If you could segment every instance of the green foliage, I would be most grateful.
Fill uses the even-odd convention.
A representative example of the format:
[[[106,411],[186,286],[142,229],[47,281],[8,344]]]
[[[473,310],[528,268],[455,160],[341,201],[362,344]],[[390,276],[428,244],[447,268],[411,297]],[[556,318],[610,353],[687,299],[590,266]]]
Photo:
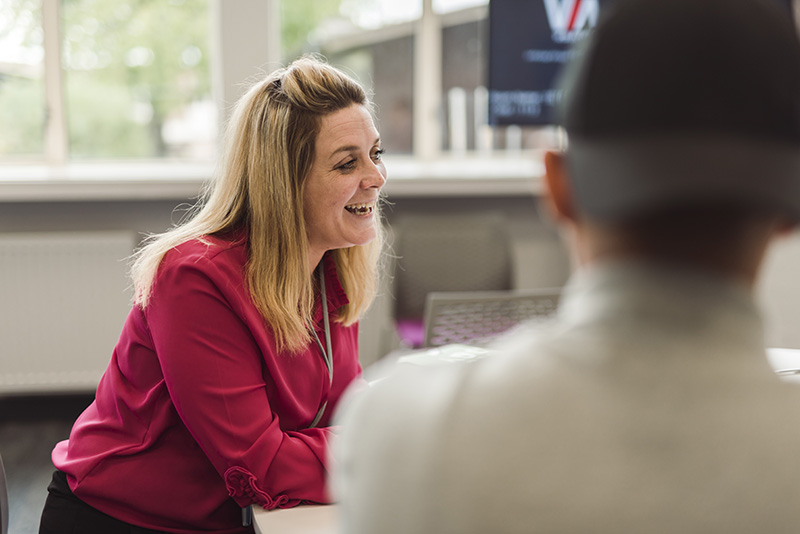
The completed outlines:
[[[309,43],[309,37],[311,33],[323,20],[339,16],[341,0],[281,0],[280,5],[281,27],[282,33],[281,40],[284,59],[291,60],[306,52],[317,52]]]
[[[35,70],[24,66],[10,65],[0,75],[0,155],[10,154],[23,157],[40,155],[43,151],[44,97],[44,88],[41,78],[34,77]],[[17,43],[28,52],[32,52],[41,46],[41,30],[37,31],[41,26],[40,1],[32,0],[0,0],[0,44],[7,39]]]
[[[23,39],[22,44],[29,47],[41,43],[41,35],[35,30],[41,26],[41,4],[42,0],[0,0],[0,39],[3,39],[16,32],[22,30]]]
[[[62,58],[70,155],[74,157],[155,157],[171,155],[160,133],[165,122],[193,102],[211,99],[208,0],[61,0]],[[12,76],[5,76],[0,67],[0,156],[42,153],[44,116],[44,81],[37,69],[17,69]],[[305,52],[316,51],[310,41],[314,29],[327,19],[341,17],[341,0],[280,0],[282,39],[285,60],[290,60]],[[10,35],[21,35],[21,45],[28,50],[41,49],[43,35],[41,27],[41,0],[0,0],[0,41]]]
[[[70,77],[67,109],[70,111],[69,124],[70,155],[74,158],[132,158],[152,156],[156,151],[155,142],[147,124],[138,123],[132,119],[130,112],[136,105],[128,88],[112,82],[105,84],[93,78],[92,73],[75,72]],[[80,117],[71,116],[75,112],[82,113]]]
[[[61,11],[65,96],[71,155],[82,157],[154,157],[170,155],[161,135],[161,128],[169,117],[194,101],[211,99],[208,1],[202,0],[63,0]],[[0,77],[0,114],[6,131],[0,134],[0,154],[18,154],[41,150],[44,101],[41,78]],[[23,32],[23,46],[34,47],[41,44],[40,0],[0,0],[0,37]]]
[[[161,137],[161,128],[168,117],[193,101],[210,97],[210,82],[208,9],[207,0],[64,0],[62,15],[64,27],[64,59],[67,75],[70,145],[82,156],[163,156],[170,155]],[[97,134],[99,126],[109,136],[102,139]],[[149,141],[143,143],[142,132],[149,132]]]
[[[35,80],[25,79],[10,79],[0,81],[0,114],[2,127],[0,129],[0,155],[9,154],[24,156],[31,156],[43,153],[43,141],[44,107],[42,103],[44,98],[42,85]]]

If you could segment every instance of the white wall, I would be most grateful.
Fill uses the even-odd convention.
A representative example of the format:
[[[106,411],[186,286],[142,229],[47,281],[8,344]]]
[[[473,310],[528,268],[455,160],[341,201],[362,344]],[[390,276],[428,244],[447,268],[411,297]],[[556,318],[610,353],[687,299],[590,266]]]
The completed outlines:
[[[484,198],[397,198],[385,213],[388,222],[419,213],[447,215],[502,211],[509,225],[515,274],[514,285],[519,288],[551,287],[563,285],[570,273],[569,260],[555,230],[539,217],[535,199],[530,196]],[[142,236],[148,232],[161,232],[180,219],[183,212],[175,208],[191,199],[153,201],[85,202],[4,202],[0,211],[0,232],[95,231],[132,231]],[[766,261],[758,293],[766,318],[767,346],[800,348],[800,329],[795,326],[800,314],[800,232],[775,244]],[[386,285],[361,325],[361,356],[364,364],[372,363],[396,346],[391,318],[392,302],[391,285]],[[14,313],[14,306],[0,305],[0,321],[4,313]],[[127,287],[127,280],[122,280],[121,287]],[[107,347],[109,357],[113,347]]]

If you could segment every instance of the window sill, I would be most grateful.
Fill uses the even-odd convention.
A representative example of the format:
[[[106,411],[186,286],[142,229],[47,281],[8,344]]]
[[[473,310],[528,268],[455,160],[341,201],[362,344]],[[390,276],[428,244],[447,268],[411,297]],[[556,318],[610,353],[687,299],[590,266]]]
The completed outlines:
[[[110,163],[76,164],[54,167],[39,165],[0,167],[0,202],[51,202],[133,200],[187,199],[198,196],[202,185],[212,174],[213,166],[209,164],[116,162]]]
[[[540,153],[521,152],[515,155],[504,153],[492,156],[480,156],[473,153],[468,153],[461,157],[450,156],[432,161],[423,161],[409,157],[405,158],[400,157],[386,160],[388,179],[385,190],[390,198],[399,197],[518,196],[538,195],[541,191],[541,180],[544,170]]]
[[[37,165],[0,167],[0,202],[55,202],[110,201],[182,200],[196,198],[213,173],[213,164],[160,163],[115,163],[70,164],[59,168]],[[402,156],[386,158],[388,181],[384,191],[390,198],[409,197],[512,196],[538,195],[541,190],[542,165],[537,153],[502,154],[490,156],[481,156],[472,153],[459,157],[448,156],[434,161],[424,161]]]

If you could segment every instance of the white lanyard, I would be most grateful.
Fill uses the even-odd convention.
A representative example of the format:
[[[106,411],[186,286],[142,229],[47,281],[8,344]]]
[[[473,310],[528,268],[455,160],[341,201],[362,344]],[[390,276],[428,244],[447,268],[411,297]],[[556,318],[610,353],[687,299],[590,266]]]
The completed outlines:
[[[321,289],[321,296],[325,337],[327,351],[323,346],[314,328],[313,323],[309,320],[309,327],[322,354],[326,366],[328,370],[330,383],[332,384],[333,378],[332,346],[331,341],[325,280],[322,262],[321,261],[318,269]],[[242,522],[243,526],[250,526],[252,523],[252,505],[242,508]],[[327,405],[327,401],[325,401],[320,408],[309,428],[314,428],[320,421]]]
[[[326,347],[323,346],[311,322],[309,320],[309,326],[316,342],[321,352],[323,359],[328,370],[330,384],[332,385],[333,377],[333,354],[331,340],[325,279],[323,267],[323,262],[320,262],[318,270],[320,282],[323,319]],[[309,428],[314,428],[320,421],[327,405],[327,401],[325,401],[320,408]]]

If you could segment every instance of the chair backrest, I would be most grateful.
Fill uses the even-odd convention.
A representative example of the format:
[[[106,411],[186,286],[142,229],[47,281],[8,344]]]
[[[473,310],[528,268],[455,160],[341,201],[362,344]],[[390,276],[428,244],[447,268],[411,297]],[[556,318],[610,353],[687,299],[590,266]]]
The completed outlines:
[[[427,293],[435,291],[505,290],[512,288],[512,265],[510,239],[507,222],[500,213],[487,212],[475,214],[441,214],[437,215],[415,214],[392,224],[395,234],[394,251],[398,257],[394,273],[395,317],[401,319],[416,318],[422,321]]]
[[[489,343],[501,334],[524,322],[549,319],[557,310],[561,289],[536,289],[531,290],[460,292],[433,292],[428,295],[425,311],[425,346],[433,347],[456,343],[480,346]]]
[[[6,477],[1,455],[0,457],[0,534],[7,534],[9,521],[9,510],[7,488]]]

